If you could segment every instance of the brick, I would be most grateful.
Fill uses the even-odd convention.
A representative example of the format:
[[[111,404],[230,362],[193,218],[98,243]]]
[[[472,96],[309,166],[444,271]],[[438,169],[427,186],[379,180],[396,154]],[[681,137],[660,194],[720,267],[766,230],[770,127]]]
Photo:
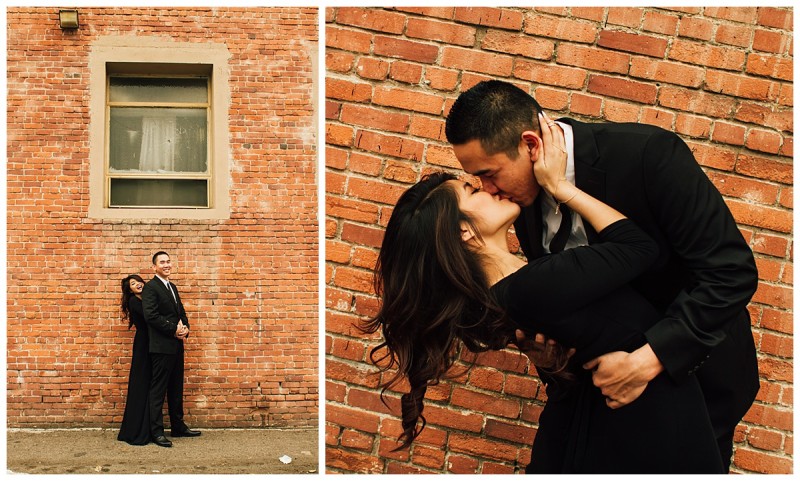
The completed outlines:
[[[762,473],[788,474],[792,472],[792,463],[791,459],[783,458],[767,453],[745,449],[737,449],[733,458],[736,465],[753,472]]]
[[[570,11],[573,17],[598,22],[602,21],[605,17],[605,9],[601,7],[571,7]]]
[[[476,28],[451,23],[413,17],[408,19],[406,30],[406,36],[421,39],[441,42],[453,45],[465,46],[470,46],[474,44],[476,36]]]
[[[594,43],[598,34],[598,28],[596,23],[556,17],[530,12],[525,14],[523,32],[530,35],[543,37],[547,37],[579,43],[590,44]]]
[[[456,87],[459,77],[457,70],[444,69],[430,66],[425,69],[424,78],[429,87],[437,90],[448,91],[452,91]]]
[[[529,62],[521,59],[516,61],[513,75],[520,79],[568,89],[577,89],[583,87],[587,76],[586,70]]]
[[[743,126],[718,121],[714,123],[712,139],[716,142],[734,145],[744,145],[745,134],[746,130]]]
[[[708,17],[723,19],[742,23],[751,24],[755,22],[757,17],[757,7],[706,7],[704,10],[704,15]]]
[[[349,430],[345,430],[341,435],[341,446],[362,451],[371,451],[374,443],[374,437],[357,431]]]
[[[788,48],[791,43],[791,37],[774,31],[768,30],[756,29],[754,35],[752,45],[753,50],[779,54],[786,53]]]
[[[341,73],[349,72],[355,63],[355,55],[349,52],[326,49],[326,70]]]
[[[791,213],[784,210],[769,207],[743,203],[728,199],[727,203],[738,223],[772,230],[785,233],[791,231]]]
[[[603,116],[607,121],[616,122],[636,122],[639,117],[639,106],[625,102],[621,102],[609,99],[604,102]]]
[[[774,184],[727,174],[720,172],[711,171],[706,173],[709,178],[723,195],[768,205],[774,204],[777,199],[779,188]]]
[[[723,23],[718,26],[716,31],[715,40],[717,43],[731,45],[739,47],[749,47],[752,41],[753,35],[753,27],[739,24]]]
[[[570,110],[572,113],[594,117],[600,117],[603,103],[602,97],[589,96],[577,93],[574,93],[570,103]]]
[[[410,121],[410,115],[391,112],[386,112],[378,108],[359,105],[348,104],[343,106],[340,118],[341,121],[347,124],[380,129],[397,133],[403,133],[407,131]],[[376,103],[380,103],[381,95],[376,92]]]
[[[340,28],[328,25],[326,28],[326,47],[339,49],[350,52],[363,53],[369,53],[370,47],[372,41],[372,37],[369,33]]]
[[[673,36],[677,33],[678,25],[680,20],[678,16],[656,11],[646,11],[644,14],[644,20],[642,26],[643,30],[665,35]]]
[[[778,92],[778,84],[765,80],[746,77],[739,75],[730,73],[714,71],[708,71],[706,74],[706,89],[713,92],[739,97],[761,101],[773,101],[777,98]]]
[[[725,70],[738,71],[745,65],[746,55],[740,49],[710,45],[686,40],[676,39],[672,44],[668,54],[668,59],[680,62],[685,62],[703,67],[708,67]]]
[[[455,454],[451,454],[448,456],[447,467],[448,472],[460,474],[478,473],[478,461],[474,458],[462,455]]]
[[[363,103],[371,100],[372,92],[372,87],[369,83],[353,82],[345,80],[328,77],[326,80],[326,97],[330,99],[334,99],[346,101]]]
[[[615,31],[603,30],[600,33],[597,45],[601,47],[607,48],[645,55],[659,58],[663,58],[667,49],[667,41],[661,38],[638,34],[638,35]]]
[[[794,333],[794,326],[792,323],[792,316],[791,312],[780,311],[773,309],[764,309],[764,313],[761,319],[761,327],[786,334],[790,334]]]
[[[595,48],[571,44],[566,44],[559,47],[558,63],[575,67],[579,67],[597,71],[624,74],[628,72],[628,68],[630,61],[630,55],[605,51]]]
[[[432,145],[427,148],[426,161],[430,164],[445,167],[456,169],[460,169],[460,165],[451,147],[443,147]]]
[[[698,67],[694,67],[679,63],[649,59],[645,57],[633,57],[630,67],[630,76],[689,87],[696,88],[702,85],[705,75],[704,70]]]
[[[590,75],[588,86],[588,91],[592,93],[649,104],[655,104],[657,92],[655,86],[644,83],[627,80],[618,78],[599,75]]]
[[[765,254],[776,257],[786,257],[789,244],[788,240],[784,237],[774,235],[766,233],[760,233],[754,236],[752,248],[754,252],[761,254]]]
[[[439,48],[435,45],[414,41],[405,40],[397,38],[378,35],[374,39],[374,54],[394,58],[398,58],[421,63],[431,64],[436,60],[439,54]]]
[[[543,109],[554,111],[562,111],[568,108],[570,104],[570,97],[568,92],[560,89],[555,89],[544,86],[538,86],[534,92],[534,96]]]
[[[741,102],[735,113],[735,119],[742,122],[746,122],[773,129],[777,131],[792,132],[793,128],[793,116],[791,111],[787,110],[777,110],[760,104],[749,102]]]
[[[415,464],[434,469],[439,469],[443,468],[445,461],[445,451],[438,449],[434,449],[424,446],[415,446],[413,450],[412,460]]]
[[[626,7],[612,7],[608,9],[608,15],[607,20],[609,24],[635,28],[639,28],[641,24],[644,12],[644,8]]]
[[[326,126],[326,143],[344,147],[350,146],[353,144],[354,128],[344,125],[332,124],[328,123]]]
[[[336,21],[341,24],[353,26],[386,33],[399,34],[403,32],[406,17],[404,15],[383,10],[359,8],[348,8],[342,7],[337,9]]]
[[[367,57],[361,57],[358,61],[356,68],[356,73],[361,77],[365,79],[376,80],[381,80],[387,77],[389,70],[389,62],[384,60]]]
[[[707,118],[679,113],[676,118],[675,127],[676,133],[695,138],[708,138],[710,133],[711,125],[711,121]]]
[[[411,184],[416,181],[418,177],[418,173],[415,166],[405,162],[393,161],[391,160],[387,162],[383,175],[384,179]]]
[[[389,78],[396,81],[411,84],[417,84],[421,81],[423,70],[420,65],[397,61],[397,62],[392,63],[389,75]]]
[[[445,19],[453,19],[454,13],[454,9],[451,7],[395,7],[399,11],[416,14],[421,16]]]
[[[742,154],[737,158],[736,168],[736,172],[758,178],[788,184],[792,183],[792,164],[777,161],[767,158],[752,156]]]
[[[440,142],[446,142],[446,138],[444,129],[445,124],[443,119],[418,115],[412,116],[409,128],[409,134],[414,136],[427,138],[432,140],[436,140]]]
[[[429,94],[415,90],[411,90],[402,88],[382,87],[377,87],[374,92],[373,101],[375,104],[431,114],[441,114],[443,107],[443,100],[437,95]]]
[[[642,108],[642,115],[641,122],[646,124],[658,126],[667,130],[672,130],[675,118],[675,114],[664,110],[647,107]]]
[[[526,427],[495,420],[490,418],[486,424],[485,431],[486,435],[492,437],[525,445],[531,445],[536,431],[532,428]]]
[[[758,449],[774,451],[778,451],[782,446],[784,437],[781,433],[758,428],[754,428],[748,435],[747,440],[750,445]]]
[[[442,51],[441,66],[447,68],[452,68],[487,74],[494,76],[505,77],[510,75],[513,67],[513,60],[511,57],[494,53],[475,51],[470,49],[466,49],[454,47],[443,47]]]
[[[555,45],[552,41],[500,30],[489,30],[483,38],[481,45],[481,49],[514,55],[518,55],[539,60],[552,60],[555,49]]]
[[[492,414],[503,417],[513,418],[519,415],[520,409],[518,402],[509,400],[499,399],[495,396],[488,395],[481,393],[464,389],[458,388],[454,390],[451,400],[452,405],[460,406],[471,409],[477,412]]]
[[[373,293],[373,273],[368,271],[346,267],[343,266],[336,269],[333,280],[335,285],[342,288],[362,292],[369,293]],[[372,241],[379,234],[370,232],[363,228],[350,224],[349,238],[344,239],[346,240],[359,242],[359,243]]]
[[[775,132],[757,129],[751,129],[748,133],[745,146],[752,150],[776,154],[779,152],[783,140],[781,135]]]
[[[758,7],[757,20],[758,25],[785,30],[791,30],[793,25],[793,10],[790,8]]]
[[[382,159],[379,157],[354,151],[351,154],[348,165],[350,171],[354,173],[359,173],[374,177],[380,173],[383,163]]]
[[[777,335],[766,332],[762,334],[760,346],[759,347],[759,351],[764,353],[782,357],[791,357],[793,349],[793,342],[791,338],[783,335]]]
[[[511,30],[518,30],[522,27],[523,21],[523,16],[520,12],[508,9],[481,7],[470,7],[468,8],[456,8],[454,18],[456,21],[474,24]]]
[[[734,110],[736,103],[734,99],[727,97],[704,92],[698,92],[680,87],[666,86],[662,86],[658,92],[658,102],[661,107],[681,110],[700,115],[703,115],[715,118],[727,118],[731,116]]]
[[[467,454],[496,460],[515,461],[517,449],[513,449],[508,444],[479,438],[459,433],[452,433],[449,439],[448,446],[450,451],[458,453]]]
[[[355,146],[361,149],[376,153],[417,161],[422,159],[423,144],[419,142],[402,137],[396,136],[390,136],[368,131],[360,130],[356,133]]]
[[[769,77],[780,80],[793,81],[793,63],[791,59],[777,56],[754,53],[748,56],[746,67],[746,72],[750,74]]]
[[[706,18],[687,16],[680,19],[678,30],[678,36],[705,41],[711,40],[714,32],[714,23]]]
[[[331,469],[340,469],[347,472],[364,473],[378,473],[382,472],[382,462],[375,458],[366,454],[328,447],[325,452],[325,460],[326,468]]]

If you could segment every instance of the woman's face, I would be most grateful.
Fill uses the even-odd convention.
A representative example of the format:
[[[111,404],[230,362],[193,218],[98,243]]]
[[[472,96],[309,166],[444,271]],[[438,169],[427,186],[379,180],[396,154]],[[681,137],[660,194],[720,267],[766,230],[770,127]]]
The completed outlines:
[[[515,203],[500,195],[493,194],[477,189],[465,181],[449,181],[458,195],[460,210],[472,218],[476,227],[480,232],[481,236],[488,237],[500,231],[504,234],[520,213],[521,208]]]
[[[139,295],[141,294],[143,289],[144,283],[135,279],[136,278],[131,278],[129,281],[129,285],[131,292],[135,295]]]

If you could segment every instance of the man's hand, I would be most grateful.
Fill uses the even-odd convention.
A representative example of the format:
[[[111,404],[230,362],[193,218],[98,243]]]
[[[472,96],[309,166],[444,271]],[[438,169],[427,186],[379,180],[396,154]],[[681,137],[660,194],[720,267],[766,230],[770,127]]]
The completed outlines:
[[[645,345],[631,353],[619,351],[607,353],[584,364],[584,369],[595,369],[592,375],[594,385],[598,387],[606,398],[606,403],[610,408],[615,409],[631,403],[639,397],[645,389],[650,381],[663,371],[663,366],[654,353],[649,344]]]
[[[552,368],[556,361],[554,352],[556,344],[554,340],[546,338],[543,334],[536,334],[533,339],[527,338],[522,330],[516,329],[515,334],[516,340],[515,344],[521,352],[527,356],[534,365],[544,368]],[[572,356],[576,350],[571,349],[568,353],[568,357]]]
[[[187,337],[188,337],[189,332],[189,328],[182,323],[182,321],[179,321],[177,329],[175,335],[176,338],[183,340]]]

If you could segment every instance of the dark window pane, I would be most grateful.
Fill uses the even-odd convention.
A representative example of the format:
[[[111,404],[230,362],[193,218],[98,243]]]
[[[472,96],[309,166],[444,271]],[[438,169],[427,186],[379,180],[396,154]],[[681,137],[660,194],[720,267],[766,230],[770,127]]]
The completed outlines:
[[[111,192],[110,207],[153,207],[164,206],[187,207],[208,207],[208,189],[206,180],[177,180],[143,179],[111,179]]]

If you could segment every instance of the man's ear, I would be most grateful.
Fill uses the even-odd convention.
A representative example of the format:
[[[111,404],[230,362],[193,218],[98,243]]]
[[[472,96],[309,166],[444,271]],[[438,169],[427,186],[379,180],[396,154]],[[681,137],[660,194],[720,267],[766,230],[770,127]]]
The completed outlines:
[[[538,150],[541,146],[541,139],[537,133],[531,130],[527,130],[522,132],[520,142],[524,144],[527,150],[529,156],[529,160],[532,162],[536,160],[538,154]]]

